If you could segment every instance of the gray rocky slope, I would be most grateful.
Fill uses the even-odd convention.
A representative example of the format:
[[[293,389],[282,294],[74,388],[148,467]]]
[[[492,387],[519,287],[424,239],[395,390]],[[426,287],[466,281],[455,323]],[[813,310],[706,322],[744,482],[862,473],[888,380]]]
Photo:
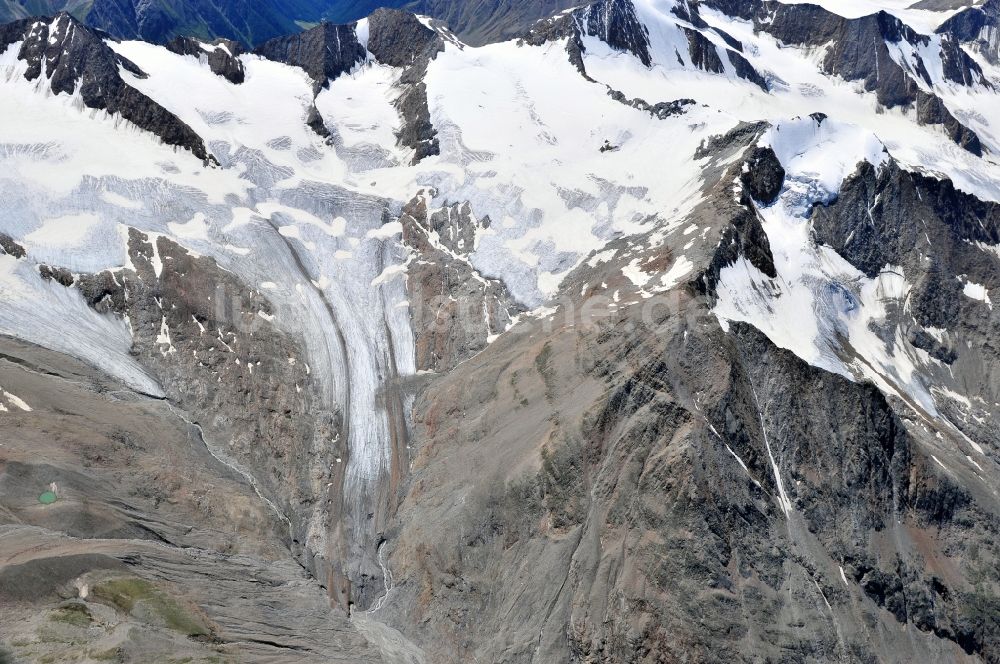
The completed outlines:
[[[0,661],[689,662],[1000,662],[999,324],[988,294],[1000,288],[1000,205],[881,150],[860,157],[831,196],[795,159],[845,131],[821,113],[783,123],[745,122],[709,133],[697,100],[640,99],[604,82],[592,52],[605,47],[652,68],[658,43],[637,3],[603,0],[537,24],[517,48],[546,48],[613,110],[669,130],[701,131],[695,194],[675,218],[655,215],[574,261],[547,252],[535,259],[569,264],[544,306],[519,301],[517,273],[485,270],[477,254],[508,222],[483,210],[491,203],[434,171],[402,201],[358,192],[356,182],[279,184],[295,174],[268,160],[290,150],[290,135],[269,140],[270,152],[198,137],[178,103],[162,105],[135,87],[146,73],[70,17],[8,25],[0,34],[17,47],[18,79],[41,80],[53,93],[81,91],[86,107],[118,114],[181,150],[175,158],[207,165],[199,179],[237,171],[248,189],[211,199],[164,167],[164,180],[133,190],[126,176],[91,177],[53,210],[98,209],[125,229],[115,267],[46,248],[62,241],[26,231],[31,202],[11,195],[0,231],[0,275],[30,275],[37,313],[4,287],[0,354]],[[888,113],[908,109],[920,131],[940,131],[961,159],[986,160],[989,150],[944,104],[929,70],[895,57],[886,44],[912,44],[955,88],[993,89],[983,66],[964,49],[981,31],[927,38],[885,12],[849,20],[815,6],[713,2],[676,4],[679,63],[697,76],[725,76],[753,95],[767,95],[777,80],[752,61],[752,49],[707,20],[721,11],[790,47],[822,48],[821,72],[855,85]],[[264,43],[251,57],[232,44],[177,40],[168,50],[238,98],[271,63],[301,68],[302,118],[311,146],[357,159],[345,137],[352,128],[323,113],[325,97],[369,66],[392,71],[393,159],[386,171],[358,169],[365,180],[436,162],[457,143],[448,116],[435,111],[431,70],[456,45],[449,32],[404,12],[380,10],[360,24],[321,27]],[[814,325],[820,352],[812,357],[782,335],[777,311],[805,288],[813,298],[795,316]],[[800,280],[777,222],[795,212],[820,265]],[[63,311],[106,326],[106,347],[73,328],[55,338],[44,314]],[[319,218],[363,226],[352,246]],[[97,201],[138,191],[150,197],[113,211]],[[221,217],[224,235],[200,237],[197,217]],[[562,191],[594,215],[611,200]],[[350,247],[370,263],[323,267]],[[628,135],[591,147],[612,160]],[[374,439],[385,463],[362,475]],[[463,148],[463,168],[493,159]],[[782,146],[781,132],[805,138],[791,152]],[[258,210],[241,225],[235,210]],[[164,207],[173,223],[156,225]]]
[[[732,203],[726,174],[695,219],[709,225],[722,247],[704,258],[705,270],[678,291],[673,309],[650,335],[636,308],[618,311],[588,332],[561,317],[516,328],[486,352],[423,391],[415,409],[417,437],[425,441],[414,463],[411,494],[401,507],[389,559],[394,565],[395,600],[384,609],[398,626],[414,624],[436,661],[997,661],[997,600],[990,572],[996,561],[997,500],[989,468],[962,462],[962,451],[944,461],[940,437],[975,455],[958,431],[929,426],[925,415],[875,390],[809,366],[743,323],[722,331],[709,309],[714,270],[744,255],[765,272],[774,270],[750,200]],[[611,269],[597,274],[584,269],[569,279],[566,291],[614,277]],[[976,340],[978,310],[951,321]],[[669,244],[647,259],[670,263]],[[901,204],[882,189],[882,206]],[[475,484],[460,469],[477,468]],[[744,150],[749,135],[728,148]],[[445,539],[441,525],[461,533]]]

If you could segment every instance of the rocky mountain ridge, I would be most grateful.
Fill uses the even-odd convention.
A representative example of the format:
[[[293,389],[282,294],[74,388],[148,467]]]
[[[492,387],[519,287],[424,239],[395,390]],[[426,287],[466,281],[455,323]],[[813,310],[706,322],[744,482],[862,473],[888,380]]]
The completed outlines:
[[[16,59],[25,63],[24,78],[30,81],[45,78],[54,94],[78,94],[85,106],[115,114],[160,137],[165,143],[187,149],[200,159],[209,160],[203,141],[182,121],[158,104],[125,83],[117,71],[121,68],[136,76],[146,76],[137,66],[116,54],[105,44],[103,35],[83,26],[67,13],[62,13],[51,19],[28,19],[5,25],[0,40],[0,48],[7,49],[13,44],[20,43]]]

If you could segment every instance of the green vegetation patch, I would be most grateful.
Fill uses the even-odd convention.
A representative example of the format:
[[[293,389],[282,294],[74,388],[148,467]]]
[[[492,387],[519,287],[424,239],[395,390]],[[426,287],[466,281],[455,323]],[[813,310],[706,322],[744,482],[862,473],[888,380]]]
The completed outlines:
[[[117,661],[123,658],[121,647],[113,647],[104,651],[90,653],[90,658],[99,661]]]
[[[92,594],[95,599],[110,605],[125,613],[131,614],[136,606],[140,603],[161,619],[168,628],[188,636],[209,636],[211,631],[201,618],[187,609],[174,599],[153,584],[143,579],[135,577],[110,579],[97,585],[92,589]]]
[[[59,608],[52,612],[49,616],[50,621],[62,623],[84,628],[89,627],[92,622],[92,617],[86,606],[82,604],[70,604]]]

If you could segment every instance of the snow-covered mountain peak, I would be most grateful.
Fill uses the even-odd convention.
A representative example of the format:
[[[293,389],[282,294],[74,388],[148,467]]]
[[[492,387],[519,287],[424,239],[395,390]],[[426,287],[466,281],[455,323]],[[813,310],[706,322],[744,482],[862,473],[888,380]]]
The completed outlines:
[[[159,104],[125,83],[123,75],[136,79],[146,78],[146,74],[134,63],[118,54],[109,46],[106,35],[83,25],[67,13],[62,13],[51,19],[28,19],[3,26],[0,30],[0,47],[7,52],[7,66],[28,81],[42,80],[53,94],[75,96],[86,108],[103,110],[113,116],[118,116],[160,137],[165,143],[188,149],[198,158],[206,162],[211,160],[202,140],[191,128]]]
[[[771,148],[784,169],[786,178],[808,184],[811,190],[808,200],[804,201],[803,212],[808,213],[815,203],[828,203],[836,199],[842,182],[857,170],[859,163],[866,162],[878,168],[890,158],[886,147],[873,133],[855,125],[848,125],[815,113],[811,116],[794,118],[774,124],[761,137],[759,145]]]

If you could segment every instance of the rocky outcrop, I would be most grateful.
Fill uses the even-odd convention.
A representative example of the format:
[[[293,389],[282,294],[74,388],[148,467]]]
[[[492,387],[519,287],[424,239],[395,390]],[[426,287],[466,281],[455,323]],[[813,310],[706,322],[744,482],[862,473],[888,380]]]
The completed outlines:
[[[167,49],[178,54],[190,56],[205,60],[213,72],[235,84],[242,84],[245,79],[245,71],[242,63],[239,58],[245,51],[240,43],[231,40],[217,39],[210,43],[204,43],[190,37],[177,37],[166,44]]]
[[[979,267],[963,263],[949,266],[952,273],[977,276],[988,268],[989,254],[979,249],[957,252],[962,245],[1000,245],[1000,204],[982,201],[956,189],[950,181],[937,179],[903,170],[894,161],[879,169],[863,161],[857,173],[846,180],[836,201],[830,205],[817,207],[812,215],[817,240],[830,246],[869,276],[875,276],[886,264],[902,266],[909,272],[920,269],[920,261],[913,255],[915,247],[928,244],[922,234],[927,233],[931,244],[925,249],[930,255],[942,258],[957,258],[959,254],[982,257],[984,263]],[[915,216],[925,221],[917,226],[910,222]]]
[[[318,90],[365,61],[366,51],[357,39],[356,24],[338,25],[323,23],[301,33],[274,38],[255,48],[254,53],[268,59],[299,67],[309,75]]]
[[[440,148],[436,130],[431,122],[424,77],[429,63],[444,47],[444,41],[437,32],[427,27],[411,13],[387,9],[379,9],[369,17],[369,38],[368,49],[380,63],[403,68],[399,81],[402,92],[394,103],[403,123],[397,134],[397,144],[415,151],[411,163],[416,163],[426,157],[439,154]]]
[[[1000,17],[1000,3],[996,0],[988,0],[984,3],[974,6],[966,7],[942,23],[937,30],[937,34],[948,35],[958,41],[971,46],[988,61],[994,64],[1000,63]]]
[[[935,95],[918,90],[915,102],[918,123],[924,125],[941,125],[952,141],[964,149],[978,156],[982,156],[982,146],[978,135],[956,119],[947,108],[942,100]]]
[[[379,62],[390,66],[404,68],[414,67],[425,68],[428,62],[443,49],[443,43],[438,33],[428,27],[412,13],[388,9],[381,9],[374,12],[369,18],[369,34],[368,49]]]
[[[693,285],[698,293],[711,299],[715,297],[721,271],[744,257],[764,275],[774,279],[777,275],[769,240],[763,228],[754,200],[768,204],[780,192],[784,179],[784,172],[772,151],[756,145],[768,124],[760,123],[741,123],[724,135],[713,137],[704,143],[695,154],[695,158],[717,160],[723,155],[736,154],[735,163],[714,174],[721,183],[731,182],[740,184],[728,197],[723,194],[714,195],[712,211],[721,222],[718,240],[714,250],[705,259],[705,267]]]
[[[597,37],[616,50],[630,53],[648,67],[653,63],[649,50],[650,44],[647,29],[639,19],[631,0],[599,0],[591,5],[580,10],[577,16],[577,23],[582,34]]]
[[[316,92],[340,76],[366,61],[369,52],[379,63],[402,69],[397,85],[399,92],[394,104],[401,117],[401,127],[397,133],[397,145],[413,151],[412,164],[428,156],[439,154],[438,133],[431,122],[424,77],[429,63],[444,47],[444,41],[438,32],[427,27],[413,13],[380,8],[368,17],[368,35],[367,48],[358,41],[356,30],[357,24],[335,25],[324,23],[300,34],[273,39],[253,51],[263,57],[303,68],[313,80]],[[311,112],[307,122],[319,135],[330,135],[317,111]]]
[[[17,58],[27,63],[26,80],[33,81],[44,77],[54,94],[78,95],[87,108],[104,110],[113,115],[118,115],[139,127],[160,137],[165,143],[186,149],[206,163],[215,161],[207,152],[203,141],[188,125],[162,106],[125,82],[118,71],[120,67],[138,78],[146,76],[135,64],[115,53],[104,41],[104,36],[80,23],[68,14],[64,13],[50,19],[29,19],[0,27],[0,49],[5,49],[13,43],[21,42]]]
[[[15,258],[24,258],[26,254],[24,247],[13,240],[9,235],[0,232],[0,251]]]
[[[721,58],[726,58],[733,67],[738,77],[752,82],[763,90],[767,92],[767,84],[763,77],[746,59],[742,54],[733,49],[727,48],[720,48],[700,31],[683,28],[689,43],[689,54],[693,65],[699,69],[712,73],[723,74],[727,70]]]
[[[407,268],[407,288],[415,337],[417,370],[445,372],[484,349],[498,336],[514,324],[516,316],[522,311],[501,281],[480,275],[471,264],[470,257],[478,241],[477,235],[488,229],[491,223],[488,218],[476,220],[468,203],[446,204],[437,210],[430,207],[431,192],[421,192],[405,206],[399,220],[403,228],[403,243],[414,251]]]
[[[39,274],[44,281],[54,281],[66,287],[72,286],[76,278],[68,269],[59,267],[53,267],[43,264],[38,266]]]
[[[654,104],[650,104],[644,100],[639,98],[631,99],[619,91],[608,88],[608,95],[614,100],[626,105],[648,113],[661,120],[678,115],[683,114],[688,107],[697,103],[692,99],[680,99],[668,102],[658,102]]]
[[[575,13],[564,13],[559,15],[542,19],[536,22],[520,38],[518,43],[534,46],[538,46],[562,39],[567,39],[566,49],[569,60],[585,79],[593,81],[587,73],[583,58],[584,47],[582,41],[582,33]]]
[[[785,171],[773,150],[769,147],[755,147],[746,162],[746,167],[742,169],[740,180],[747,191],[753,199],[765,205],[772,203],[776,199],[782,188],[785,176]]]

